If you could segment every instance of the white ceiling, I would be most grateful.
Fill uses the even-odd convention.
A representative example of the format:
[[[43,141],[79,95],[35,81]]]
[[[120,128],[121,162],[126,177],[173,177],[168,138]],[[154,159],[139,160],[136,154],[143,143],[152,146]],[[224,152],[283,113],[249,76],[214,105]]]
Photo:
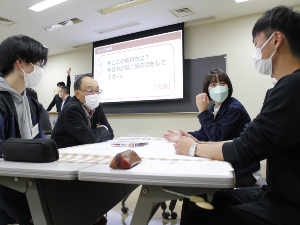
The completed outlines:
[[[43,0],[0,0],[0,16],[18,23],[10,26],[0,25],[0,43],[9,36],[19,34],[27,35],[39,41],[49,48],[49,55],[53,55],[76,50],[74,46],[85,45],[96,41],[127,34],[159,27],[178,23],[196,20],[207,17],[214,16],[218,19],[213,21],[260,13],[283,3],[287,6],[293,6],[300,5],[300,0],[251,0],[247,2],[237,3],[233,0],[157,0],[147,3],[105,15],[97,13],[96,10],[124,1],[122,0],[69,0],[40,12],[36,12],[28,9],[30,7],[42,1]],[[52,32],[47,32],[40,29],[72,18],[77,18],[83,20],[83,22],[56,30]],[[102,34],[94,32],[102,29],[133,21],[141,23],[135,26]],[[197,14],[190,16],[178,18],[169,12],[170,10],[185,7],[187,6],[197,12]]]

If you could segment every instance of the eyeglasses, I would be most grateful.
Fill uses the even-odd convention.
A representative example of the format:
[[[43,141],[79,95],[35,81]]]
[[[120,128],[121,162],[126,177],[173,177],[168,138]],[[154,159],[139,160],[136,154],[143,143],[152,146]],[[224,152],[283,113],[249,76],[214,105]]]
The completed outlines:
[[[33,63],[42,68],[43,68],[43,67],[45,63],[45,61],[43,60],[41,60],[39,61],[35,63]]]
[[[102,90],[100,89],[92,91],[90,90],[82,90],[80,91],[84,91],[88,93],[88,95],[91,95],[95,93],[96,94],[101,94],[102,92]]]
[[[43,68],[43,67],[45,64],[45,60],[40,60],[34,63],[29,62],[30,63],[33,65],[39,66],[39,67]],[[27,60],[25,59],[24,58],[25,62],[27,62],[29,61],[25,61]]]

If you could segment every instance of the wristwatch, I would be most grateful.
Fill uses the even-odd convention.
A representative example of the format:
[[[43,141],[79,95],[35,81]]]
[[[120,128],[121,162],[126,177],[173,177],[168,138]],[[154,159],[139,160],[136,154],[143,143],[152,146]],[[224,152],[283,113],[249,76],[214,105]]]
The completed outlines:
[[[200,143],[196,143],[192,145],[189,150],[189,155],[193,157],[195,156],[196,152],[196,146]]]

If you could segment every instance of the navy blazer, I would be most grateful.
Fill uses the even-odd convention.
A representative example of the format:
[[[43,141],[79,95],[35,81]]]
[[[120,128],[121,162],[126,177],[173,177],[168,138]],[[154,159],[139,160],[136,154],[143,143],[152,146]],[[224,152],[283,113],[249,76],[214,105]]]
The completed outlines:
[[[212,142],[231,140],[240,136],[244,129],[246,124],[251,121],[250,117],[243,105],[235,98],[231,97],[226,99],[222,104],[217,114],[215,120],[213,113],[215,104],[212,105],[209,110],[204,111],[197,116],[201,125],[201,129],[197,131],[193,132],[187,132],[200,141],[214,141]],[[249,166],[239,165],[233,165],[235,172],[236,178],[244,177],[253,173],[260,169],[260,162],[256,162]]]

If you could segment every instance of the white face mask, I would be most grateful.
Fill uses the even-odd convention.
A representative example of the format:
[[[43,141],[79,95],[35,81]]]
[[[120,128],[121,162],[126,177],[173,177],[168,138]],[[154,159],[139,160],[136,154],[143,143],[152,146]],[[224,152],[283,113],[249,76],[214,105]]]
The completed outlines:
[[[275,78],[271,78],[272,87],[274,87],[276,84],[277,83],[277,79]]]
[[[62,98],[61,92],[59,92],[59,97]]]
[[[91,110],[92,110],[99,106],[100,100],[100,94],[89,95],[84,95],[78,90],[83,96],[85,96],[85,99],[86,103],[82,104],[85,106]]]
[[[57,89],[58,93],[60,92],[61,88],[62,87],[58,87]]]
[[[43,76],[44,71],[41,67],[34,65],[31,63],[34,67],[34,69],[30,74],[26,74],[22,68],[20,67],[24,74],[24,79],[26,87],[33,87],[39,84]]]
[[[272,58],[276,52],[276,50],[273,52],[269,59],[262,59],[262,51],[261,51],[265,46],[271,39],[274,36],[274,32],[270,37],[264,44],[261,48],[256,48],[253,53],[253,62],[256,70],[260,73],[266,75],[272,75]]]

